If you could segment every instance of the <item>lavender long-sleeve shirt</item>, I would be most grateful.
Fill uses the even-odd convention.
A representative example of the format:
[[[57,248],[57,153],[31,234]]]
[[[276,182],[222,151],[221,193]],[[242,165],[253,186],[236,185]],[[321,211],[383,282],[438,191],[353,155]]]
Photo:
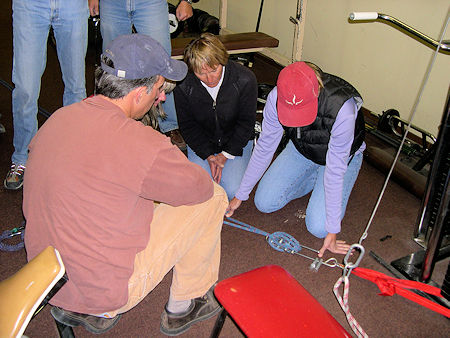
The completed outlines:
[[[325,228],[330,233],[336,233],[340,232],[341,224],[341,215],[342,195],[344,176],[347,169],[351,147],[354,137],[355,122],[358,110],[363,102],[357,102],[352,98],[345,102],[338,113],[334,124],[332,128],[326,156],[326,164],[324,176],[324,181],[326,212],[326,223]],[[263,113],[262,131],[254,149],[249,163],[241,183],[238,191],[235,196],[238,200],[247,200],[251,191],[269,166],[283,135],[283,127],[279,122],[276,108],[277,94],[277,89],[276,87],[269,93]],[[363,143],[357,152],[362,152],[365,148],[365,143]]]

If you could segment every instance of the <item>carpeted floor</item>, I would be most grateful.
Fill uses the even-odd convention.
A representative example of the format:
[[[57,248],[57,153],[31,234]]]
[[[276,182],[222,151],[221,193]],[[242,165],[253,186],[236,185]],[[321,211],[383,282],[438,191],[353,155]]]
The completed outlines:
[[[322,266],[317,273],[309,270],[310,260],[297,256],[278,252],[269,247],[262,236],[224,225],[222,233],[222,256],[219,280],[268,264],[277,264],[289,271],[331,314],[347,331],[352,332],[344,315],[332,292],[333,285],[342,274],[341,269]],[[355,276],[350,276],[349,309],[370,337],[449,337],[450,327],[448,319],[399,296],[387,297],[379,296],[376,285]],[[370,256],[368,252],[372,251],[388,262],[421,249],[412,239],[421,200],[394,182],[390,182],[374,220],[367,239],[363,242],[366,252],[360,266],[390,274]],[[305,228],[304,218],[308,197],[291,202],[280,211],[270,214],[263,214],[257,211],[251,198],[235,213],[234,217],[268,232],[283,231],[292,235],[302,244],[319,249],[322,242],[308,233]],[[384,174],[365,161],[349,201],[340,237],[351,243],[357,243],[367,223],[384,181]],[[136,307],[123,315],[117,326],[102,336],[107,337],[163,337],[159,330],[160,314],[168,297],[171,274],[169,274],[155,290]],[[47,68],[43,78],[39,105],[51,113],[62,104],[62,82],[55,51],[49,48]],[[0,103],[1,121],[7,129],[6,133],[0,135],[0,177],[2,181],[9,169],[13,135],[11,105],[11,92],[5,86],[0,86]],[[11,11],[10,2],[2,2],[0,14],[4,27],[0,33],[0,78],[11,84],[12,52]],[[18,226],[23,220],[21,207],[22,191],[8,191],[2,187],[0,191],[0,232]],[[57,337],[56,329],[47,306],[30,324],[25,332],[28,337]],[[25,250],[13,252],[0,252],[0,280],[7,278],[26,263]],[[276,77],[276,67],[257,59],[253,68],[260,82],[273,82]],[[213,328],[214,318],[192,327],[183,337],[207,337]],[[231,320],[227,319],[221,337],[239,337],[243,336]],[[438,262],[432,278],[440,286],[449,260]],[[90,50],[87,60],[87,84],[88,94],[92,93],[93,78],[92,74],[93,52]],[[76,337],[89,337],[94,336],[81,328],[75,328]],[[46,120],[39,116],[41,124]],[[326,258],[334,256],[327,252]]]

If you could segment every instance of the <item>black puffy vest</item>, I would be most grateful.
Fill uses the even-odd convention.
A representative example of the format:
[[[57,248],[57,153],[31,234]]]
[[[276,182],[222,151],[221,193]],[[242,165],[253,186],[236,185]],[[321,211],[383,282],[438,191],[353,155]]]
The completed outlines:
[[[284,127],[288,139],[292,140],[296,148],[303,156],[320,165],[326,165],[326,156],[332,128],[338,113],[344,103],[349,99],[353,97],[361,97],[357,90],[346,81],[336,76],[322,72],[322,78],[324,86],[321,90],[318,99],[318,113],[314,122],[308,126],[300,127]],[[359,109],[355,124],[355,135],[350,154],[353,155],[360,147],[364,141],[365,131],[365,127],[363,113]]]

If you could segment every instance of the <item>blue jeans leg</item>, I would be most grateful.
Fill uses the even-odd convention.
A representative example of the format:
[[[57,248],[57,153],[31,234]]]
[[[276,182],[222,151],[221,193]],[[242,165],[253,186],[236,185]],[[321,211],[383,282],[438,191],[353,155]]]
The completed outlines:
[[[100,0],[100,26],[103,43],[103,52],[112,40],[114,40],[117,36],[122,35],[131,34],[132,30],[131,8],[126,4],[130,3],[126,0]]]
[[[58,15],[52,21],[52,26],[54,31],[56,42],[58,57],[60,63],[64,85],[63,105],[66,106],[81,101],[86,97],[85,80],[85,59],[87,48],[89,9],[85,0],[72,0],[67,2],[59,9]]]
[[[233,159],[227,160],[224,167],[222,172],[222,176],[221,180],[219,184],[223,187],[227,194],[229,200],[231,200],[234,196],[237,191],[250,159],[253,146],[253,142],[252,140],[244,147],[242,156],[237,156]],[[210,168],[207,160],[203,160],[195,154],[193,150],[188,146],[187,149],[188,157],[190,161],[199,165],[204,169],[211,175]]]
[[[199,157],[189,146],[188,144],[187,147],[187,156],[190,161],[200,166],[209,173],[210,177],[211,175],[211,171],[207,160],[204,160]]]
[[[87,42],[87,30],[88,8],[85,0],[76,0],[63,3],[64,8],[60,8],[61,3],[44,0],[27,1],[23,0],[13,0],[13,63],[12,80],[15,86],[12,95],[12,100],[14,131],[14,137],[13,142],[15,150],[12,156],[12,163],[25,165],[28,157],[28,146],[37,131],[37,105],[41,84],[41,78],[45,68],[47,55],[47,42],[49,30],[53,24],[58,45],[58,53],[64,78],[65,88],[63,101],[65,105],[79,101],[85,97],[85,57]],[[66,29],[75,31],[70,36],[62,35],[61,32]],[[74,23],[69,25],[65,20],[68,16]]]
[[[100,1],[101,30],[103,41],[103,49],[115,38],[119,35],[130,34],[133,24],[137,32],[143,34],[150,36],[160,43],[170,56],[171,52],[171,43],[169,30],[168,13],[168,6],[166,0],[104,0]],[[162,132],[167,132],[178,128],[175,106],[172,92],[165,96],[166,98],[163,107],[167,115],[166,120],[159,119],[159,127]]]
[[[290,141],[282,152],[278,156],[266,172],[260,181],[255,194],[255,206],[262,212],[268,213],[276,211],[285,206],[288,202],[306,195],[313,189],[317,176],[319,166],[306,158],[298,152],[292,142]]]
[[[325,227],[326,218],[325,207],[325,192],[323,183],[324,179],[325,166],[320,166],[316,182],[307,207],[305,220],[308,231],[317,237],[324,238],[327,234]],[[363,157],[363,153],[357,153],[350,163],[344,176],[341,214],[341,221],[344,217],[349,197],[359,173],[362,163]]]
[[[14,131],[13,144],[15,149],[11,159],[13,163],[25,165],[28,157],[28,146],[33,136],[36,134],[38,126],[37,121],[37,102],[39,95],[41,83],[41,77],[45,69],[47,48],[47,39],[50,26],[50,6],[42,1],[13,0],[13,61],[12,80],[15,87],[12,93],[12,104]]]
[[[321,166],[307,159],[297,151],[291,140],[286,147],[269,168],[259,183],[255,196],[255,206],[262,212],[273,212],[282,208],[289,202],[305,195],[312,191],[307,207],[305,220],[308,231],[317,237],[322,238],[326,236],[325,223],[326,218],[325,205],[325,194],[323,181],[325,166]],[[350,163],[344,177],[341,216],[341,220],[344,216],[349,197],[359,172],[363,158],[362,154],[356,154]]]

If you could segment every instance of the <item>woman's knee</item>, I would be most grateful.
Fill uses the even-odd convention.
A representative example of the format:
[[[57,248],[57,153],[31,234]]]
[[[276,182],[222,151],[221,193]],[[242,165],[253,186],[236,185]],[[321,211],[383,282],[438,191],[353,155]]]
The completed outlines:
[[[325,219],[324,215],[312,212],[307,212],[305,219],[306,226],[308,231],[313,235],[318,238],[322,238],[326,237],[327,233],[326,229],[325,228]]]
[[[239,182],[234,182],[224,181],[226,182],[221,182],[221,184],[220,184],[224,189],[228,197],[228,200],[232,200],[235,195],[239,187]]]
[[[270,213],[278,210],[282,207],[272,198],[266,194],[258,193],[258,189],[255,195],[254,202],[257,209],[261,212],[266,213]]]

